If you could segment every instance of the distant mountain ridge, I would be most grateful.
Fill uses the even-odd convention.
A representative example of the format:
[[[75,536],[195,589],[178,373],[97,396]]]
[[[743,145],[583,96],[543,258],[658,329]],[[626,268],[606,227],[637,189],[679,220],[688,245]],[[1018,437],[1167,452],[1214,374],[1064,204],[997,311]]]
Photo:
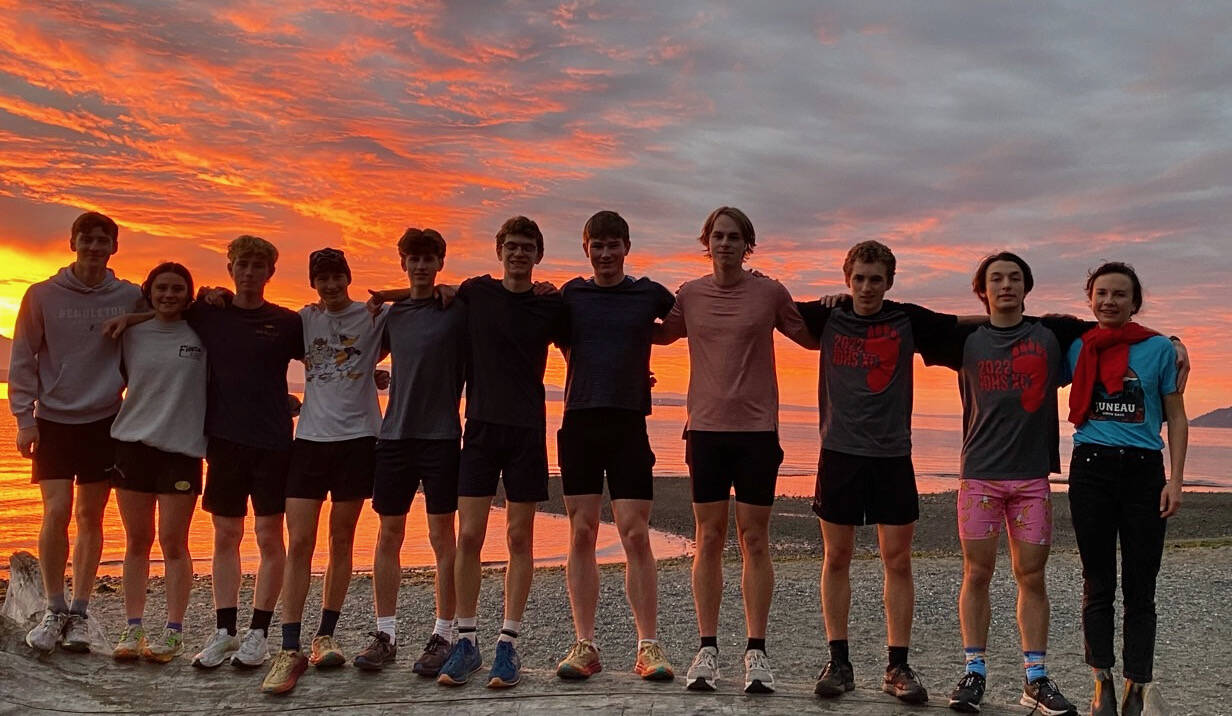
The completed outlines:
[[[1190,420],[1190,425],[1198,427],[1232,428],[1232,406],[1228,407],[1220,408]]]

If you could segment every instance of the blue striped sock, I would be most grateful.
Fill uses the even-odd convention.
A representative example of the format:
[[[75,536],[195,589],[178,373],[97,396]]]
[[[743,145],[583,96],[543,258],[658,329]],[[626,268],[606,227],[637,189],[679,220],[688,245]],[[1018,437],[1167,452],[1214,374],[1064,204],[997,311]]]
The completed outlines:
[[[1040,678],[1048,676],[1045,661],[1046,651],[1024,651],[1023,654],[1027,681],[1032,682]]]
[[[964,647],[965,667],[966,672],[971,673],[975,673],[987,678],[986,653],[986,647],[982,646]]]

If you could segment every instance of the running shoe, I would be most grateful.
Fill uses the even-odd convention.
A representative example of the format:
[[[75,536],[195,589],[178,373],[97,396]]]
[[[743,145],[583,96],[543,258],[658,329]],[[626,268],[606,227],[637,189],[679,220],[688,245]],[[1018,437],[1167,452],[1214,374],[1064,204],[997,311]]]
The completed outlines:
[[[67,651],[79,653],[86,653],[90,651],[90,638],[88,616],[70,613],[68,617],[60,643],[61,648]]]
[[[718,656],[718,648],[711,646],[706,646],[700,648],[689,667],[686,676],[686,689],[694,691],[714,691],[719,677]]]
[[[634,668],[634,672],[645,680],[654,681],[669,681],[674,679],[674,668],[666,656],[660,644],[653,641],[640,641],[638,647],[637,658]]]
[[[427,677],[434,677],[438,676],[451,650],[451,644],[443,637],[435,633],[431,635],[422,653],[412,666],[412,672]]]
[[[556,674],[559,678],[570,680],[577,680],[586,679],[602,670],[598,650],[590,640],[579,639],[572,647],[563,661],[559,662]]]
[[[452,648],[438,675],[438,683],[443,685],[458,686],[467,683],[471,675],[480,669],[482,665],[482,659],[476,643],[467,638],[459,638]]]
[[[261,690],[266,693],[281,694],[291,691],[295,686],[299,677],[308,669],[309,661],[299,650],[287,649],[278,652],[273,661],[269,670],[262,683]]]
[[[225,628],[219,628],[203,648],[193,657],[192,666],[200,668],[216,668],[233,655],[240,647],[240,642],[238,636],[229,634]]]
[[[147,646],[146,635],[142,625],[126,625],[126,626],[113,650],[113,659],[120,661],[133,661],[138,659]]]
[[[167,664],[183,652],[183,637],[182,632],[165,628],[161,637],[148,645],[142,652],[142,656],[145,660],[155,663]]]
[[[886,670],[883,682],[883,691],[893,695],[903,702],[911,704],[922,704],[927,702],[928,698],[927,691],[920,681],[917,675],[910,666],[905,663]]]
[[[492,667],[489,674],[488,688],[509,688],[517,685],[520,681],[520,660],[513,642],[509,641],[498,641]]]
[[[245,634],[238,649],[231,657],[230,662],[232,666],[239,668],[258,668],[269,658],[268,649],[268,639],[263,629],[249,629]]]
[[[823,697],[836,697],[855,689],[853,669],[851,663],[842,663],[831,660],[824,666],[817,679],[814,690],[815,695]]]
[[[332,635],[316,635],[312,642],[308,659],[309,663],[316,667],[321,668],[335,667],[344,665],[346,661],[340,646]]]
[[[377,631],[369,632],[372,639],[368,646],[356,656],[353,662],[356,667],[364,670],[373,671],[381,670],[385,665],[395,663],[397,650],[388,633]]]
[[[69,613],[53,611],[49,609],[45,613],[42,621],[27,633],[25,640],[28,646],[38,651],[48,653],[52,652],[60,640],[69,619]]]
[[[1076,707],[1064,696],[1051,678],[1044,676],[1029,682],[1024,682],[1024,691],[1019,703],[1024,706],[1033,708],[1046,716],[1076,716],[1077,712]]]
[[[1110,673],[1105,673],[1095,678],[1094,685],[1094,691],[1090,711],[1092,716],[1117,716],[1118,712],[1114,683]]]
[[[951,694],[949,701],[949,708],[955,711],[966,713],[979,713],[981,703],[986,687],[986,677],[976,672],[966,672],[960,680]]]
[[[744,689],[745,693],[774,693],[774,680],[767,655],[760,649],[749,649],[744,653],[745,675],[745,684]]]

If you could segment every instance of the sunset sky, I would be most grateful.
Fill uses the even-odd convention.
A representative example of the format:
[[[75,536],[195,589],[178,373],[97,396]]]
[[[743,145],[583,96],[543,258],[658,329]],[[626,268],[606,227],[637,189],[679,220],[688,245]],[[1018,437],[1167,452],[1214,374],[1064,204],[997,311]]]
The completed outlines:
[[[500,270],[491,236],[504,218],[521,212],[537,219],[547,238],[547,254],[536,276],[559,283],[589,269],[580,247],[581,224],[597,209],[619,210],[633,227],[629,270],[674,287],[709,270],[695,238],[708,211],[725,203],[745,209],[758,231],[753,267],[782,280],[798,299],[841,290],[841,257],[855,241],[879,238],[896,250],[900,275],[890,296],[952,312],[979,312],[969,275],[982,254],[1005,248],[1023,253],[1038,278],[1027,309],[1088,315],[1081,288],[1087,270],[1106,258],[1135,263],[1148,289],[1142,323],[1185,338],[1195,366],[1186,400],[1191,416],[1232,403],[1232,221],[1232,5],[1114,1],[1082,3],[860,2],[831,7],[812,2],[277,2],[0,2],[0,332],[9,335],[25,287],[69,263],[68,226],[83,209],[106,212],[122,226],[116,272],[136,282],[160,259],[184,261],[202,283],[225,283],[225,244],[241,232],[265,236],[283,252],[269,297],[296,308],[313,296],[306,277],[307,252],[327,245],[346,250],[354,270],[355,296],[402,281],[393,244],[406,226],[435,227],[450,241],[444,281]],[[815,404],[816,356],[781,341],[778,358],[784,403]],[[953,374],[923,368],[917,407],[930,412],[957,412]],[[682,344],[654,354],[661,391],[685,391],[687,355]],[[547,382],[564,383],[555,358]]]

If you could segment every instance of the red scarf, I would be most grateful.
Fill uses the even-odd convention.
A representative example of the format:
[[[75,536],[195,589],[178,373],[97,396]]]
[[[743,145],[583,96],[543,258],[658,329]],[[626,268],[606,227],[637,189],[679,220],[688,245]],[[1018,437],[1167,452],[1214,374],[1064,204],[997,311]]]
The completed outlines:
[[[1076,426],[1080,426],[1087,420],[1096,379],[1100,381],[1109,395],[1119,393],[1123,388],[1123,381],[1128,369],[1130,345],[1160,334],[1131,321],[1119,328],[1106,328],[1097,326],[1087,331],[1082,337],[1083,342],[1074,371],[1069,399],[1070,410],[1068,420]]]

